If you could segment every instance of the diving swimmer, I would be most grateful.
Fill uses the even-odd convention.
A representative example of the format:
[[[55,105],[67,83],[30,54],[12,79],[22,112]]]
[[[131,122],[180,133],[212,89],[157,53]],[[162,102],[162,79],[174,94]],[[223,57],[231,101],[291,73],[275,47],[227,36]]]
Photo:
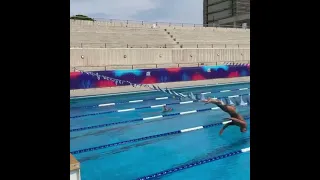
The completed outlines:
[[[220,131],[219,134],[222,135],[223,131],[228,127],[231,125],[234,125],[239,127],[241,132],[246,132],[247,130],[247,124],[243,117],[238,113],[237,114],[236,109],[235,107],[230,105],[225,105],[222,101],[215,99],[209,98],[201,101],[205,102],[207,105],[207,103],[211,103],[216,105],[225,112],[229,114],[232,117],[228,118],[224,118],[227,120],[231,120],[233,122],[230,122],[224,125]]]

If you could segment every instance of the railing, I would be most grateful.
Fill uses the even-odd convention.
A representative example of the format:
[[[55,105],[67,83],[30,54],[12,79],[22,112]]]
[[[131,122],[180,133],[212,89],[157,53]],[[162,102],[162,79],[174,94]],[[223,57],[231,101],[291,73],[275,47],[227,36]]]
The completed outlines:
[[[175,48],[173,47],[180,48],[247,48],[251,45],[249,44],[210,44],[212,43],[204,44],[190,44],[186,45],[182,44],[126,44],[108,43],[71,43],[70,46],[70,48]]]
[[[88,48],[92,47],[97,48],[164,48],[178,46],[177,44],[128,44],[110,43],[71,43],[70,46],[70,48]]]
[[[250,64],[250,60],[235,60],[231,61],[227,61],[211,62],[188,63],[182,63],[162,64],[144,64],[124,65],[116,65],[96,66],[75,66],[70,68],[71,71],[71,68],[73,72],[76,72],[76,70],[91,71],[94,69],[99,70],[106,70],[123,69],[127,69],[146,68],[152,68],[150,69],[156,68],[160,68],[164,66],[166,66],[166,69],[169,65],[171,68],[178,67],[196,67],[212,65],[227,65],[225,64],[231,65],[246,64]],[[84,70],[86,69],[91,69],[89,70]]]
[[[181,43],[180,48],[246,48],[250,47],[250,44],[190,44],[184,45],[186,44],[182,44]]]
[[[214,27],[229,28],[233,28],[250,29],[250,27],[248,26],[244,27],[240,26],[228,25],[220,25],[216,23],[203,24],[189,23],[181,23],[163,22],[144,21],[133,20],[129,20],[111,19],[95,18],[94,17],[95,21],[94,23],[105,22],[112,24],[113,23],[120,23],[128,25],[132,24],[135,25],[143,25],[141,26],[148,25],[154,25],[162,27],[202,27]],[[78,20],[71,20],[74,21],[80,21]]]

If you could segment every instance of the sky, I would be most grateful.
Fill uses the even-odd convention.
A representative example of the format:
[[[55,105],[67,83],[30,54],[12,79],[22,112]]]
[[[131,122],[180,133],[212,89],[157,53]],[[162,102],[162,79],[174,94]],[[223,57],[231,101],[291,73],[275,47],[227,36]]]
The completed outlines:
[[[202,24],[203,20],[203,0],[70,0],[70,15],[74,15],[79,14],[86,15],[93,18],[111,19],[130,20],[141,20],[155,22],[162,22],[185,23],[189,23]]]

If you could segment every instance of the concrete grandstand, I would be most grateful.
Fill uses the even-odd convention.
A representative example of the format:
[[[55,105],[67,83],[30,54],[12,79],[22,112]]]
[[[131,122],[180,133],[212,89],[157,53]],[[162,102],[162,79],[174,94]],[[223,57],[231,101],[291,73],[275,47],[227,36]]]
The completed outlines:
[[[221,64],[227,62],[249,63],[250,59],[250,29],[213,27],[204,27],[193,24],[181,24],[161,23],[131,22],[118,20],[102,21],[90,21],[70,20],[70,51],[71,55],[70,59],[71,71],[76,67],[85,70],[96,70],[111,69],[171,67],[192,66],[196,66],[208,64]]]

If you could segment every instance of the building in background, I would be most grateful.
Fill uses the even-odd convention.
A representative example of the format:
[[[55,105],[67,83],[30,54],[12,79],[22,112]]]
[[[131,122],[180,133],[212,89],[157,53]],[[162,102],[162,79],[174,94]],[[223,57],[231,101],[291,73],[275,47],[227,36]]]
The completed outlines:
[[[250,0],[203,0],[203,22],[204,26],[219,26],[240,27],[249,27],[250,25]]]

